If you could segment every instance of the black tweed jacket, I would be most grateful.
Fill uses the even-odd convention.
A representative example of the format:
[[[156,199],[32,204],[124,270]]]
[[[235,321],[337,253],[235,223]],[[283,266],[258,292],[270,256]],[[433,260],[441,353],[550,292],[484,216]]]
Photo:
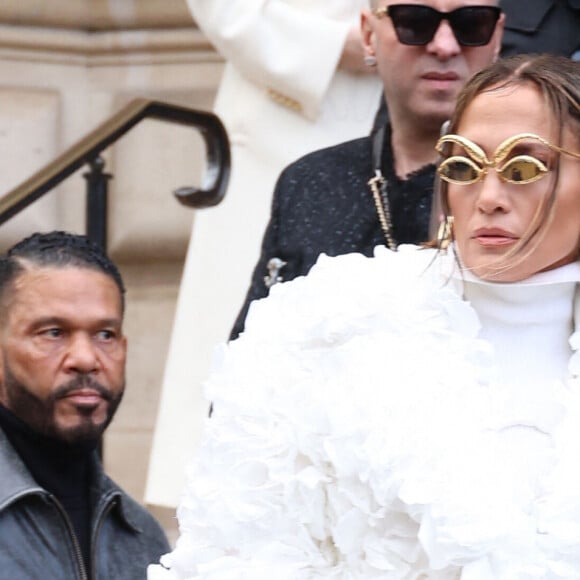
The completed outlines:
[[[287,262],[279,271],[283,282],[307,274],[321,253],[335,256],[357,251],[370,257],[374,247],[385,243],[368,181],[374,174],[372,162],[372,137],[365,137],[308,154],[287,167],[280,176],[275,189],[270,220],[263,240],[260,257],[254,271],[247,296],[232,331],[231,338],[235,338],[242,331],[250,302],[266,296],[268,292],[264,279],[268,274],[268,262],[275,257]],[[395,175],[390,135],[387,127],[383,148],[381,168],[387,180],[394,237],[398,243],[415,243],[427,240],[435,170],[435,165],[426,166],[402,181]]]

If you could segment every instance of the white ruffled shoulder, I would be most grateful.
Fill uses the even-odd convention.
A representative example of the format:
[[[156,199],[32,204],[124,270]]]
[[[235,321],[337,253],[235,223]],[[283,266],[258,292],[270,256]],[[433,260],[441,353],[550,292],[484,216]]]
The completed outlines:
[[[453,277],[454,259],[432,251],[403,246],[397,254],[378,247],[374,259],[352,254],[335,258],[321,257],[309,276],[272,287],[270,298],[253,303],[243,336],[219,349],[206,389],[214,408],[202,446],[188,473],[188,483],[178,513],[181,534],[175,550],[161,559],[164,566],[150,566],[149,579],[242,580],[373,579],[492,580],[580,578],[580,401],[577,385],[550,385],[551,414],[537,425],[510,424],[505,412],[497,420],[497,410],[506,396],[494,383],[496,375],[490,344],[478,338],[479,324],[476,313],[461,297]]]

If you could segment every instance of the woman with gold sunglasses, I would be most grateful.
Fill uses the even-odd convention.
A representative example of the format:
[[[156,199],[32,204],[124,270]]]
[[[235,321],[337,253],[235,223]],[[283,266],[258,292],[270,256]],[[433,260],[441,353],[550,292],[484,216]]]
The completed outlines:
[[[463,265],[481,277],[499,282],[522,280],[532,275],[578,259],[580,175],[579,79],[574,77],[579,65],[566,59],[519,57],[494,66],[484,74],[476,76],[461,96],[447,134],[438,141],[437,148],[443,158],[437,171],[441,181],[441,198],[445,214],[454,221],[455,247],[463,259]],[[495,235],[490,229],[502,230]],[[561,66],[552,70],[554,64]]]
[[[539,56],[502,60],[472,78],[462,93],[447,134],[439,141],[443,227],[436,248],[401,247],[397,253],[378,247],[374,259],[355,254],[321,260],[308,276],[274,287],[270,297],[253,305],[244,334],[222,349],[206,388],[215,408],[204,443],[193,466],[179,514],[182,533],[175,551],[161,559],[166,568],[152,566],[149,578],[188,578],[446,580],[580,579],[580,211],[580,63],[559,57]]]

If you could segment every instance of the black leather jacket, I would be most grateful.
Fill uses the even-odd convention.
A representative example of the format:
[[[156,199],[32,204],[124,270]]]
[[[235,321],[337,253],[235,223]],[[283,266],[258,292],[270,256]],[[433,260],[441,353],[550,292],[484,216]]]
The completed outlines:
[[[70,521],[63,508],[55,498],[36,483],[0,428],[0,580],[144,580],[147,564],[158,562],[160,556],[169,551],[169,545],[161,528],[151,515],[104,474],[99,461],[95,458],[95,477],[91,487],[92,507],[91,540],[92,570],[86,571]]]

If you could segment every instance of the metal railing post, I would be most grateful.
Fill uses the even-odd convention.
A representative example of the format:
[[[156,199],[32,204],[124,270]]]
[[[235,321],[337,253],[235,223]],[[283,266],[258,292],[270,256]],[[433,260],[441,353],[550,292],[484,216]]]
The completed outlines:
[[[108,182],[112,175],[104,172],[105,162],[101,156],[97,156],[89,162],[90,170],[82,175],[87,180],[86,197],[86,206],[85,229],[88,238],[102,248],[105,253],[107,250],[107,222],[108,200]],[[102,462],[104,454],[103,439],[101,436],[97,448],[97,452]]]
[[[112,175],[104,172],[105,162],[101,156],[98,156],[89,162],[90,171],[82,175],[87,181],[86,225],[86,234],[89,239],[97,244],[106,252],[107,250],[107,223],[108,201],[108,182]]]

